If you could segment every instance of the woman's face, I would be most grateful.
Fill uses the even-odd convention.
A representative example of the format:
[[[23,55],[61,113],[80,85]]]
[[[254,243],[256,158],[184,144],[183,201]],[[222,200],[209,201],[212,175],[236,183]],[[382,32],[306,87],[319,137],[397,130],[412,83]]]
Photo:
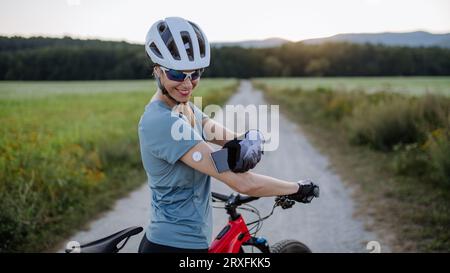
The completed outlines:
[[[194,88],[196,87],[198,83],[200,78],[196,79],[197,80],[192,80],[188,77],[182,82],[173,81],[167,78],[166,74],[162,70],[160,67],[155,67],[156,71],[161,80],[161,82],[171,96],[176,100],[180,102],[187,102],[190,98]],[[191,70],[183,72],[191,72]]]

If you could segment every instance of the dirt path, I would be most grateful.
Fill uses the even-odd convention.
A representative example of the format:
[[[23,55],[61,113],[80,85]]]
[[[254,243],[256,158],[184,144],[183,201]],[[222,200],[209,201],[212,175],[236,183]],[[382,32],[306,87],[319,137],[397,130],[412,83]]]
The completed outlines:
[[[351,191],[345,187],[339,176],[332,172],[328,167],[328,160],[315,149],[306,138],[299,126],[281,116],[279,124],[280,134],[280,143],[278,149],[272,152],[266,152],[262,160],[254,171],[260,173],[291,181],[295,181],[304,178],[310,178],[321,186],[321,197],[310,204],[296,204],[292,209],[284,210],[277,208],[273,216],[265,221],[261,230],[257,235],[266,237],[271,244],[283,239],[296,239],[305,243],[315,252],[369,252],[366,248],[367,242],[375,240],[380,242],[382,252],[389,252],[390,248],[377,238],[375,234],[365,230],[363,221],[353,217],[354,209],[354,203],[351,198]],[[126,227],[136,225],[145,227],[148,220],[149,188],[145,185],[123,199],[116,202],[114,209],[90,224],[89,230],[81,231],[68,240],[76,240],[82,243],[91,241],[106,236]],[[253,104],[260,105],[267,104],[261,92],[253,89],[249,81],[242,81],[238,91],[227,104],[235,105],[240,104],[244,105]],[[227,221],[227,216],[222,209],[214,209],[214,234],[218,233]],[[253,202],[263,215],[269,213],[273,204],[273,198],[264,198]],[[142,234],[131,239],[122,252],[136,252]],[[222,183],[213,179],[213,191],[224,192],[232,192],[229,188]],[[253,217],[244,212],[244,216]]]

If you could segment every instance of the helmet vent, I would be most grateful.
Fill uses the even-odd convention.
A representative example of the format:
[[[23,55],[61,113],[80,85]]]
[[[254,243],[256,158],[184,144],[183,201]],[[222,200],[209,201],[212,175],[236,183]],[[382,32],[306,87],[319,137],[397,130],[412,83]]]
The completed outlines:
[[[167,26],[165,22],[161,22],[158,26],[158,30],[160,34],[162,34],[166,28]]]
[[[153,41],[150,45],[150,48],[154,54],[158,56],[159,58],[163,58],[163,57],[159,50]]]
[[[167,47],[173,58],[177,60],[181,60],[176,44],[173,38],[172,38],[170,42],[167,45]]]
[[[159,32],[161,37],[163,41],[173,58],[177,60],[181,60],[175,41],[172,34],[170,30],[167,26],[166,23],[161,23],[158,27]]]
[[[200,53],[200,55],[202,58],[205,57],[205,50],[206,52],[205,45],[205,41],[203,36],[198,26],[191,22],[189,22],[193,28],[196,34],[198,41]]]
[[[194,59],[193,47],[192,42],[190,38],[189,33],[186,31],[184,31],[180,33],[180,34],[182,38],[183,44],[186,51],[187,55],[189,59],[189,61],[193,61]]]

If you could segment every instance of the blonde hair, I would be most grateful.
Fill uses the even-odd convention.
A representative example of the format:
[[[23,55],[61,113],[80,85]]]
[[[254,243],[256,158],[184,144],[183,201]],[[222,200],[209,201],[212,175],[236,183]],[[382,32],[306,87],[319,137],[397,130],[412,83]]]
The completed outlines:
[[[192,126],[194,129],[196,120],[195,115],[193,110],[189,104],[189,102],[185,102],[187,103],[180,103],[176,106],[175,110],[179,113],[183,114],[187,119],[191,126]]]

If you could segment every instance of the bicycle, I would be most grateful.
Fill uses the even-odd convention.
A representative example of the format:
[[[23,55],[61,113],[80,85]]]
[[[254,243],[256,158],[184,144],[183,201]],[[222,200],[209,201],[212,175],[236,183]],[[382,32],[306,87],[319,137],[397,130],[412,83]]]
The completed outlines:
[[[273,213],[276,207],[282,207],[282,209],[289,209],[296,203],[285,196],[279,196],[275,198],[275,202],[270,213],[264,217],[261,216],[257,208],[248,204],[250,202],[260,198],[236,194],[224,195],[216,192],[212,192],[212,201],[224,203],[223,207],[214,206],[214,208],[224,208],[229,216],[228,224],[220,231],[211,244],[208,253],[244,253],[243,246],[248,246],[255,247],[263,253],[310,253],[311,251],[306,245],[296,240],[289,239],[280,241],[270,247],[265,237],[256,237],[257,232],[261,229],[263,221],[270,217]],[[66,248],[66,253],[115,253],[121,250],[132,236],[139,234],[144,229],[141,227],[130,227],[101,239],[82,245],[71,245]],[[238,209],[245,210],[255,214],[259,219],[247,224],[241,214],[237,212]]]

